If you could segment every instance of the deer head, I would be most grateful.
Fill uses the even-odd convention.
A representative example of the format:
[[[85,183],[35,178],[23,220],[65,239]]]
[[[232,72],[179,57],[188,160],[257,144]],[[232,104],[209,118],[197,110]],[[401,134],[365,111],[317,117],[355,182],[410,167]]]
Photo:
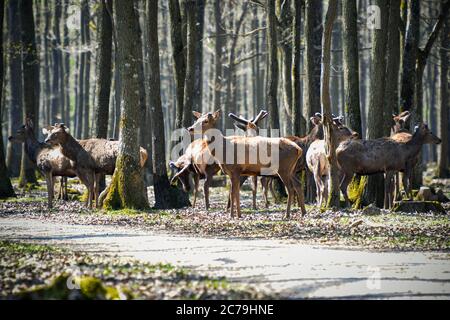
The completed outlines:
[[[397,115],[393,114],[393,121],[392,132],[395,133],[399,132],[402,130],[403,130],[407,129],[409,120],[410,120],[411,114],[409,111],[405,111]]]
[[[423,144],[439,144],[443,141],[442,140],[432,133],[427,124],[423,123],[419,123],[415,128],[414,130],[413,139],[423,139]]]
[[[10,142],[17,143],[24,143],[28,137],[34,137],[34,127],[33,122],[30,118],[26,118],[25,123],[25,124],[19,127],[16,131],[15,135],[9,136],[8,139]]]
[[[48,136],[45,140],[45,143],[47,143],[51,145],[59,145],[65,143],[69,135],[68,131],[70,130],[62,123],[58,123],[53,126],[48,126],[42,129],[43,134]]]
[[[184,192],[190,192],[191,188],[190,178],[189,180],[190,173],[189,168],[191,164],[188,160],[186,155],[182,155],[176,162],[172,161],[170,161],[169,166],[172,170],[176,172],[176,174],[172,177],[171,181],[171,185],[175,183],[176,179],[179,179],[182,184]]]
[[[206,131],[210,129],[215,128],[218,118],[219,120],[220,114],[220,110],[218,110],[212,113],[210,112],[204,114],[198,113],[200,112],[193,111],[193,114],[197,119],[191,127],[187,128],[187,129],[191,135],[196,134],[202,134],[206,132]]]

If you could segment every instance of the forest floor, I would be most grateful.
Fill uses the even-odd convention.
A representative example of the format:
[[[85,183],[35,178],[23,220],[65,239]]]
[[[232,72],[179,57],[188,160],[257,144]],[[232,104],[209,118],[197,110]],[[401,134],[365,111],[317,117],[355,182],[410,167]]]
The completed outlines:
[[[322,284],[310,279],[295,279],[316,270],[312,277],[318,277],[330,287],[354,286],[349,279],[359,279],[358,297],[392,297],[388,293],[372,296],[360,287],[366,287],[368,261],[372,261],[385,274],[394,272],[391,283],[383,288],[397,288],[406,284],[405,279],[398,281],[396,272],[416,283],[407,285],[417,288],[417,296],[426,291],[432,296],[446,296],[450,294],[449,283],[450,221],[449,206],[445,205],[448,214],[393,213],[383,210],[342,210],[338,212],[322,212],[313,206],[307,206],[308,215],[300,217],[295,206],[291,220],[282,220],[285,204],[272,204],[268,209],[264,208],[261,192],[258,193],[258,210],[251,209],[251,191],[246,187],[242,193],[243,218],[230,219],[225,209],[227,189],[220,186],[210,190],[212,207],[209,211],[204,210],[203,197],[198,200],[197,207],[178,210],[118,211],[88,210],[78,201],[56,201],[54,209],[47,210],[45,185],[41,184],[37,189],[22,191],[17,190],[19,197],[0,202],[0,239],[47,244],[71,244],[63,253],[51,247],[33,249],[32,245],[4,242],[0,246],[1,265],[11,266],[2,270],[1,278],[11,282],[1,282],[2,292],[27,288],[55,280],[55,274],[64,275],[64,269],[58,261],[67,261],[66,266],[80,260],[88,275],[105,282],[105,288],[120,287],[126,277],[130,279],[132,289],[134,298],[173,298],[268,297],[267,292],[283,293],[281,297],[337,297],[335,288],[325,292]],[[74,245],[81,241],[86,244],[99,244],[99,238],[105,235],[107,244],[127,245],[118,252],[132,257],[139,270],[152,270],[161,275],[162,288],[154,291],[143,285],[140,278],[160,279],[146,271],[136,280],[129,269],[119,267],[128,264],[113,255],[118,253],[112,249],[113,257],[103,255],[109,248],[94,247],[89,253]],[[254,270],[270,255],[282,265],[266,265],[271,284],[278,288],[274,291],[261,289],[260,270],[249,272],[247,277],[235,267],[252,255],[256,255],[248,268]],[[158,243],[158,251],[154,247],[147,256],[140,256],[146,252],[139,238],[133,239],[136,233],[151,237],[148,243]],[[72,199],[80,198],[83,188],[73,179],[70,185]],[[257,289],[243,286],[238,290],[229,285],[228,276],[232,283],[247,284],[252,277],[256,277]],[[101,273],[103,269],[123,270],[124,275],[115,280]],[[298,264],[296,256],[319,256],[307,266]],[[182,247],[168,247],[164,255],[160,254],[160,243],[172,244],[182,242]],[[341,283],[338,276],[332,277],[332,268],[342,268],[336,274],[345,273],[348,279]],[[192,255],[199,242],[206,244],[199,248],[205,252],[204,262],[202,252]],[[214,260],[219,264],[214,267],[215,273],[204,267]],[[171,250],[180,251],[169,260],[164,260]],[[16,273],[16,267],[24,271],[11,280],[12,272]],[[178,281],[175,275],[179,270],[185,277]],[[138,246],[136,250],[126,249],[131,242]],[[149,187],[149,201],[153,204],[152,191]],[[57,252],[56,258],[42,259]],[[197,265],[194,271],[183,267]],[[208,252],[210,247],[220,251]],[[445,187],[449,181],[440,181]],[[163,272],[170,268],[169,275]],[[322,255],[330,261],[323,261]],[[28,246],[32,251],[20,246]],[[35,266],[37,260],[42,264]],[[172,282],[176,284],[164,286]]]

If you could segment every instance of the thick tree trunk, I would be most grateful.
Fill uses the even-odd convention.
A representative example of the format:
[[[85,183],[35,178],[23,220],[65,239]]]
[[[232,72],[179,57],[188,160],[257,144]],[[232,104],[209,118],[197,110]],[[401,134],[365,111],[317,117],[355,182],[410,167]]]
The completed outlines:
[[[183,116],[183,127],[187,128],[191,125],[193,119],[192,115],[194,99],[196,58],[197,39],[196,28],[196,0],[185,0],[185,11],[187,23],[187,43],[186,72],[184,87]]]
[[[9,1],[8,6],[8,18],[7,23],[9,38],[9,70],[10,98],[9,123],[9,135],[13,135],[16,129],[22,124],[23,118],[22,112],[23,108],[22,83],[22,74],[21,53],[20,46],[21,42],[20,27],[20,16],[18,4],[18,1]],[[16,143],[8,143],[7,150],[6,164],[8,168],[9,174],[13,177],[18,177],[20,173],[21,149],[22,151],[21,145]]]
[[[37,129],[38,125],[39,103],[39,61],[35,37],[35,31],[33,9],[33,1],[21,1],[19,6],[20,8],[22,32],[21,36],[22,44],[22,53],[23,86],[24,98],[24,117],[31,118]],[[35,173],[35,167],[22,149],[22,159],[21,170],[19,180],[19,186],[23,187],[28,183],[35,185],[37,181]]]
[[[368,122],[368,134],[367,139],[375,139],[384,136],[384,103],[386,68],[386,57],[387,31],[389,13],[388,8],[388,0],[377,0],[376,4],[380,8],[381,28],[373,30],[374,36],[372,50],[373,68],[371,74],[371,87],[369,111]],[[365,203],[374,203],[379,207],[383,207],[384,203],[384,186],[382,173],[368,177],[364,191],[363,198]]]
[[[58,123],[62,121],[62,114],[61,93],[60,95],[61,87],[60,83],[61,77],[60,73],[61,63],[60,38],[60,21],[62,13],[62,9],[61,0],[57,0],[54,4],[53,34],[52,45],[52,58],[53,62],[52,85],[52,91],[51,114],[51,124]]]
[[[43,43],[44,45],[44,83],[44,111],[44,123],[51,124],[51,90],[50,71],[51,65],[50,49],[50,40],[49,42],[50,35],[51,13],[48,0],[45,0],[44,3],[44,39]]]
[[[197,41],[196,52],[195,73],[194,96],[194,108],[200,112],[204,111],[202,105],[203,85],[203,41],[204,25],[206,0],[197,0],[197,10],[196,37]]]
[[[84,15],[85,17],[84,21],[85,25],[84,29],[85,37],[85,51],[84,77],[83,102],[83,125],[82,136],[84,140],[90,137],[90,81],[91,57],[90,44],[90,20],[89,1],[84,0],[82,4],[82,11],[84,11]]]
[[[448,48],[450,48],[450,23],[449,19],[446,19],[441,35],[440,56],[441,65],[440,68],[440,94],[439,117],[439,135],[442,140],[442,142],[438,150],[438,163],[439,169],[438,174],[440,178],[447,178],[449,175],[449,163],[448,159],[449,149],[449,134],[448,132],[450,119],[449,118],[449,86],[448,75],[450,55]]]
[[[148,201],[145,188],[140,161],[138,138],[138,130],[140,122],[139,93],[139,81],[137,75],[139,71],[138,58],[138,51],[143,49],[137,28],[137,18],[134,8],[134,3],[131,1],[114,1],[114,9],[117,34],[118,52],[118,63],[123,80],[123,99],[121,107],[120,138],[119,154],[116,163],[116,168],[111,183],[108,194],[104,202],[105,208],[114,209],[125,208],[144,209],[148,208]]]
[[[147,28],[148,40],[147,44],[148,52],[149,71],[148,75],[149,79],[149,101],[151,109],[151,119],[153,134],[153,139],[152,143],[153,149],[153,153],[151,157],[153,162],[153,180],[155,196],[155,208],[162,209],[186,207],[190,205],[187,195],[169,184],[166,168],[165,147],[164,122],[159,120],[163,118],[161,102],[160,81],[159,47],[158,40],[158,25],[157,2],[152,0],[146,0],[147,22]]]
[[[268,109],[270,116],[270,123],[271,129],[280,129],[278,104],[277,100],[279,68],[277,53],[277,29],[276,22],[277,20],[275,12],[275,0],[267,0],[267,48],[268,56],[267,60],[268,64],[267,68],[266,93]]]
[[[176,121],[175,125],[177,129],[183,127],[183,113],[184,91],[184,87],[186,75],[186,58],[184,52],[182,29],[182,20],[180,12],[179,0],[169,0],[169,14],[171,27],[170,29],[172,49],[173,64],[176,89]]]
[[[65,98],[65,113],[63,117],[65,122],[66,126],[70,127],[71,123],[70,113],[71,109],[70,88],[70,61],[71,59],[69,51],[68,53],[69,47],[69,30],[67,24],[68,18],[68,14],[69,0],[64,0],[64,6],[63,19],[64,23],[63,32],[63,46],[65,50],[63,54],[64,64],[64,69],[63,90]]]
[[[339,176],[336,155],[336,147],[335,134],[332,128],[332,117],[330,93],[331,43],[333,25],[337,15],[338,9],[338,4],[337,0],[330,0],[329,2],[324,24],[322,42],[322,61],[321,84],[321,94],[322,111],[324,127],[324,138],[326,142],[326,154],[330,167],[329,194],[327,207],[332,208],[340,208]]]
[[[97,71],[98,73],[96,87],[96,92],[97,96],[96,100],[97,106],[95,109],[95,136],[98,138],[107,138],[109,114],[109,108],[111,87],[112,71],[112,7],[112,0],[102,0],[99,7],[100,14],[99,33],[97,57]]]
[[[345,99],[345,114],[348,120],[348,126],[362,136],[361,117],[359,91],[359,87],[360,83],[359,78],[359,54],[358,49],[357,12],[356,0],[343,1],[343,35],[344,77]]]
[[[401,99],[400,103],[402,111],[407,110],[414,111],[413,101],[414,103],[414,93],[416,78],[416,70],[415,68],[417,59],[419,40],[420,42],[420,1],[408,1],[408,19],[405,38],[405,46],[403,52],[403,65],[401,87]]]
[[[301,24],[302,0],[294,0],[294,4],[293,31],[293,42],[292,49],[293,47],[292,68],[292,107],[291,111],[292,115],[292,134],[298,136],[303,136],[306,132],[306,121],[302,113],[302,84],[300,76],[301,70]]]
[[[215,111],[221,107],[222,74],[222,56],[224,40],[224,35],[225,31],[223,28],[221,17],[222,12],[221,9],[221,0],[215,0],[214,5],[215,26],[216,38],[215,36],[214,63],[215,74],[214,81],[214,92],[213,105]]]
[[[400,46],[400,34],[399,30],[400,22],[400,8],[401,0],[389,0],[389,18],[388,33],[387,56],[386,79],[390,80],[386,81],[385,96],[384,119],[384,135],[389,136],[392,120],[392,114],[398,111],[399,93],[398,89],[399,85]]]
[[[80,43],[79,47],[81,51],[79,56],[78,83],[77,82],[78,98],[77,113],[75,114],[76,120],[76,135],[77,139],[82,139],[84,118],[83,116],[85,108],[84,107],[84,91],[85,87],[84,83],[85,79],[85,67],[86,61],[85,42],[86,44],[85,36],[85,32],[86,24],[85,20],[87,19],[86,14],[85,16],[86,11],[82,9],[80,12]],[[84,6],[82,3],[82,7]]]
[[[305,0],[305,10],[306,14],[305,19],[305,41],[306,63],[306,94],[307,114],[304,114],[307,118],[317,112],[321,112],[320,93],[321,62],[322,50],[322,2],[315,0]],[[311,125],[308,120],[308,128],[309,130]]]
[[[0,121],[0,198],[5,198],[15,196],[11,183],[5,161],[2,131],[2,121]],[[5,5],[4,0],[0,0],[0,119],[2,119],[3,109],[3,92],[4,70],[3,47],[3,28],[4,22]]]

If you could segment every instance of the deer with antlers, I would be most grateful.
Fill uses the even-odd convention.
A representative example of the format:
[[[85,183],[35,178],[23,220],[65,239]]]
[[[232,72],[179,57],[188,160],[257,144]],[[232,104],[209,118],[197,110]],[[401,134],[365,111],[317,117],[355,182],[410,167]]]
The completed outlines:
[[[187,129],[191,134],[198,135],[202,135],[208,146],[209,151],[219,165],[223,172],[229,176],[231,181],[231,195],[230,216],[234,218],[234,212],[236,208],[238,218],[241,216],[240,203],[240,176],[246,176],[275,175],[279,176],[287,188],[288,194],[288,200],[285,215],[287,219],[290,215],[290,210],[292,199],[296,191],[303,196],[302,187],[300,181],[296,178],[294,173],[296,164],[302,153],[301,148],[289,140],[284,138],[272,138],[257,136],[253,137],[237,136],[223,136],[221,132],[214,128],[220,116],[220,111],[201,114],[194,111],[194,116],[198,118],[193,125]],[[304,205],[304,201],[301,201],[301,208],[302,214],[307,213]],[[256,126],[252,123],[249,123],[249,129],[256,130]]]

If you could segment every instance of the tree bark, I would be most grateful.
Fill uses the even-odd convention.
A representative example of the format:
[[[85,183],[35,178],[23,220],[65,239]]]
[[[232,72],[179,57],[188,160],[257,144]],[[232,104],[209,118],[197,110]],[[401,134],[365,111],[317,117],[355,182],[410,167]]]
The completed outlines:
[[[267,61],[268,64],[267,69],[266,93],[268,109],[270,116],[270,123],[271,129],[280,129],[278,104],[277,100],[279,68],[277,53],[277,37],[276,22],[277,20],[275,10],[275,0],[267,0],[267,50],[268,54]]]
[[[305,42],[306,64],[306,97],[307,111],[306,118],[317,112],[321,112],[320,93],[321,64],[322,48],[322,2],[315,0],[306,0],[305,5],[305,10],[306,14],[305,19]],[[311,130],[311,125],[308,120],[308,129]]]
[[[197,44],[196,49],[195,75],[194,94],[194,100],[193,104],[195,109],[202,113],[203,110],[202,104],[203,86],[203,41],[204,25],[206,0],[197,0],[196,33]]]
[[[97,99],[96,97],[97,106],[95,112],[95,136],[98,138],[107,138],[109,114],[109,108],[111,87],[112,71],[112,32],[113,28],[112,23],[112,0],[101,0],[100,7],[99,40],[97,55],[97,70],[98,74],[96,88]]]
[[[450,40],[450,20],[446,18],[441,35],[440,58],[441,63],[440,70],[440,90],[439,123],[439,135],[442,140],[442,142],[438,150],[438,176],[441,178],[449,178],[449,163],[448,159],[449,147],[449,136],[448,132],[449,124],[449,83],[448,78],[449,62],[450,54],[449,56]]]
[[[43,40],[44,47],[44,108],[44,123],[51,124],[51,90],[50,71],[51,65],[50,52],[49,47],[50,49],[50,43],[49,39],[50,35],[51,13],[48,0],[44,0],[44,42]]]
[[[301,24],[302,0],[294,0],[293,34],[293,53],[292,61],[293,59],[292,68],[292,107],[291,111],[292,115],[292,134],[298,136],[302,136],[306,134],[306,121],[303,115],[302,108],[302,84],[300,76],[301,70]]]
[[[9,176],[5,161],[4,148],[3,144],[2,127],[2,121],[0,121],[0,198],[2,199],[15,196]],[[3,25],[5,9],[5,5],[4,0],[0,0],[0,119],[2,119],[3,109],[3,92],[4,70],[3,47]]]
[[[9,126],[9,135],[13,135],[15,131],[22,123],[23,117],[22,112],[23,108],[22,77],[21,52],[20,46],[21,42],[20,27],[20,16],[18,4],[18,1],[9,1],[8,6],[8,18],[7,23],[9,38],[9,73],[10,95]],[[16,143],[9,142],[7,146],[7,152],[6,163],[9,173],[13,177],[18,177],[20,173],[21,155],[21,145]]]
[[[373,30],[374,35],[373,38],[372,52],[373,66],[371,74],[371,86],[369,110],[368,132],[367,139],[374,139],[381,138],[384,134],[384,103],[386,68],[386,58],[387,30],[389,14],[388,7],[388,0],[377,0],[376,4],[380,8],[381,28]],[[368,177],[363,196],[364,202],[369,204],[374,203],[379,207],[383,207],[384,203],[384,186],[382,173]]]
[[[143,50],[136,23],[137,19],[133,1],[113,1],[117,34],[118,52],[118,62],[123,81],[123,99],[121,107],[120,140],[119,154],[116,163],[116,168],[111,183],[108,194],[104,202],[105,208],[114,209],[127,208],[140,209],[144,209],[148,208],[148,201],[141,168],[140,165],[140,157],[138,139],[138,130],[140,122],[139,94],[138,65],[138,50]]]
[[[335,135],[332,126],[332,117],[330,93],[331,43],[333,25],[337,15],[338,8],[338,4],[337,0],[330,0],[329,2],[324,24],[322,42],[322,60],[321,83],[321,98],[324,129],[324,138],[326,142],[326,154],[330,167],[329,194],[327,207],[332,208],[340,208],[339,176],[336,157],[336,149],[337,145],[335,139]]]
[[[400,103],[402,111],[409,110],[413,112],[414,108],[413,104],[414,100],[414,96],[416,77],[416,72],[415,68],[417,59],[418,49],[420,34],[420,1],[408,1],[408,20],[405,37],[405,46],[403,52],[403,65],[401,87],[401,99]]]
[[[343,1],[343,44],[344,66],[344,77],[345,99],[345,113],[347,117],[349,127],[362,136],[361,117],[359,91],[359,87],[360,83],[359,78],[359,53],[358,48],[357,11],[356,0]]]
[[[63,40],[64,54],[63,52],[64,66],[63,89],[65,100],[65,108],[64,121],[66,126],[70,127],[71,123],[70,111],[71,111],[70,86],[70,62],[71,58],[69,52],[67,52],[69,48],[69,30],[67,24],[68,16],[69,0],[64,0],[63,21],[64,21],[63,34]]]
[[[60,83],[61,77],[60,73],[61,63],[60,38],[60,21],[62,13],[62,9],[61,0],[56,0],[54,4],[53,34],[52,47],[53,70],[52,77],[52,91],[51,114],[51,124],[58,123],[62,121],[62,114],[61,93],[60,95],[61,87]]]
[[[184,0],[187,25],[187,41],[186,74],[184,86],[183,115],[183,127],[188,128],[192,123],[192,115],[194,99],[195,80],[196,46],[197,48],[196,25],[196,0]]]
[[[176,89],[176,121],[175,125],[177,129],[183,127],[183,113],[184,91],[186,72],[186,60],[184,52],[182,28],[182,20],[180,12],[179,0],[169,0],[169,14],[171,27],[170,29],[172,49],[173,64]]]
[[[148,78],[149,88],[149,100],[151,111],[151,119],[153,134],[153,142],[152,140],[153,153],[151,157],[153,162],[153,179],[155,198],[155,208],[159,209],[178,208],[190,206],[187,194],[170,185],[167,174],[166,167],[165,149],[164,122],[159,120],[163,118],[161,102],[160,81],[159,46],[158,39],[158,23],[157,2],[152,0],[147,0],[146,2],[148,43],[147,44],[149,68]]]
[[[85,52],[84,77],[83,102],[83,123],[82,136],[84,140],[90,137],[90,80],[91,59],[90,42],[90,20],[89,1],[83,0],[82,5],[82,11],[84,11],[84,20],[85,28],[84,26],[85,41],[84,46]]]
[[[221,108],[221,102],[222,80],[222,60],[223,46],[224,40],[223,36],[225,32],[222,25],[221,13],[221,0],[215,0],[214,5],[215,26],[216,38],[215,36],[214,63],[215,74],[214,81],[214,93],[213,104],[214,110]]]
[[[33,2],[31,1],[22,0],[19,5],[21,17],[21,22],[22,32],[21,36],[22,44],[22,59],[23,81],[24,102],[24,117],[30,118],[37,129],[38,125],[39,103],[39,59],[36,45],[35,32],[33,9]],[[19,186],[23,187],[28,183],[34,185],[38,183],[35,174],[35,167],[22,149],[22,159],[21,170],[19,180]]]

